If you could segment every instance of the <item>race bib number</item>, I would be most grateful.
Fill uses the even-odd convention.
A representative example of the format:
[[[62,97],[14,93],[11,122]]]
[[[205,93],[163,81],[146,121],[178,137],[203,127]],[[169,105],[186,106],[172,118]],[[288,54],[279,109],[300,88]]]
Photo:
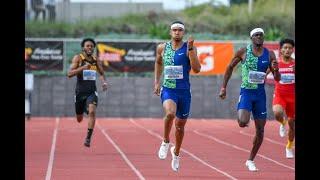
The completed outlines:
[[[83,80],[96,80],[96,71],[94,70],[83,70]]]
[[[264,83],[266,74],[267,73],[255,71],[249,71],[249,83],[262,84]]]
[[[284,73],[282,74],[281,75],[281,80],[278,82],[281,84],[291,84],[295,83],[295,75],[292,73]]]
[[[183,67],[182,65],[180,66],[165,66],[164,71],[164,78],[167,79],[183,79]]]

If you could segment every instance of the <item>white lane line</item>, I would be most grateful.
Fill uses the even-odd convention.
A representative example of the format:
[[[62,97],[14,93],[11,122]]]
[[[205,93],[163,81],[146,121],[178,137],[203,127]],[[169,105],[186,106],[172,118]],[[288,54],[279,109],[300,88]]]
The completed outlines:
[[[192,153],[183,148],[181,148],[181,152],[182,151],[198,161],[206,166],[207,166],[212,169],[224,175],[233,180],[237,180],[236,178],[225,172],[215,167],[204,161]],[[145,130],[146,131],[150,134],[160,139],[161,141],[162,139],[162,137],[158,134],[152,131],[137,123],[131,118],[130,117],[129,121],[138,127]],[[170,144],[172,144],[171,142]]]
[[[286,145],[286,144],[272,139],[267,137],[264,137],[264,140],[268,141],[275,144],[280,145],[285,147]],[[247,133],[241,130],[240,133],[241,134],[246,135],[252,137],[254,137],[254,135]],[[202,122],[205,122],[207,124],[212,124],[206,121],[208,120],[206,120],[202,119]],[[239,132],[237,131],[232,131],[237,133]]]
[[[268,141],[275,144],[280,145],[285,147],[287,145],[285,144],[275,140],[269,139],[271,138],[264,137],[264,140]],[[240,134],[246,135],[252,137],[254,137],[254,135],[247,133],[243,131],[240,131]]]
[[[54,130],[52,142],[50,154],[48,166],[45,180],[50,180],[51,178],[52,171],[54,159],[54,155],[56,144],[56,140],[58,131],[58,127],[60,119],[59,117],[56,117],[55,129]]]
[[[244,151],[245,152],[249,152],[250,154],[250,151],[246,149],[239,147],[233,144],[231,144],[219,139],[207,134],[198,132],[199,131],[195,130],[193,132],[199,135],[215,141],[224,145],[229,146],[238,150]],[[257,156],[261,157],[262,158],[270,161],[279,165],[287,168],[293,170],[295,170],[295,168],[284,164],[270,158],[258,153]]]
[[[145,178],[143,176],[131,162],[119,147],[112,139],[107,133],[99,124],[97,120],[96,123],[98,127],[104,135],[108,140],[115,148],[120,154],[125,161],[129,166],[135,173],[139,178],[141,180],[145,180]]]

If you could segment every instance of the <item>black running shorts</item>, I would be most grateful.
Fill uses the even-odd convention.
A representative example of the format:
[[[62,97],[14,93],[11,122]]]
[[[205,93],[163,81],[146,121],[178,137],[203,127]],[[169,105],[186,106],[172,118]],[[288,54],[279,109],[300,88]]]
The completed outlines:
[[[75,98],[75,110],[77,115],[82,115],[84,111],[87,115],[88,113],[89,104],[93,104],[97,106],[98,104],[98,95],[96,91],[90,94],[78,93],[77,93],[74,98]]]

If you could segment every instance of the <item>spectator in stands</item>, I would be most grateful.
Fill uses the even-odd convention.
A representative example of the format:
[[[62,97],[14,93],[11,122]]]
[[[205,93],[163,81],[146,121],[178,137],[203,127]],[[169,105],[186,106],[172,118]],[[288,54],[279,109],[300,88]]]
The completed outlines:
[[[28,0],[25,0],[25,19],[26,21],[29,20],[29,7]]]
[[[56,15],[55,4],[55,0],[47,0],[46,5],[47,10],[48,8],[48,18],[50,22],[56,21],[55,20]]]
[[[37,20],[40,13],[42,13],[44,22],[46,18],[46,10],[44,5],[43,0],[31,0],[31,6],[33,10],[35,13],[35,18],[33,19]]]

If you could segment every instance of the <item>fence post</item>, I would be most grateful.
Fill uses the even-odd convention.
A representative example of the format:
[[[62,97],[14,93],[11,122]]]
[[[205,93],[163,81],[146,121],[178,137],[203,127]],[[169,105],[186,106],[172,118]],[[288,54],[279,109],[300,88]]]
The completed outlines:
[[[29,121],[31,117],[31,111],[32,95],[34,80],[34,75],[31,73],[26,73],[25,76],[25,90],[27,94],[27,97],[25,97],[25,116],[26,116]]]

